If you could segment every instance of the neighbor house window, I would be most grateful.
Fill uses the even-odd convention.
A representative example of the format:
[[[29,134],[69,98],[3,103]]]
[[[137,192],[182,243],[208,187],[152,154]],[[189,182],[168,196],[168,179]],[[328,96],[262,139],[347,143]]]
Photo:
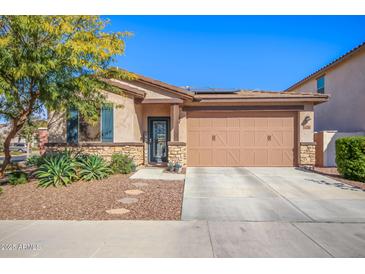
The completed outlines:
[[[112,104],[107,106],[103,106],[100,112],[101,117],[95,122],[88,122],[81,116],[77,110],[73,109],[70,110],[67,122],[67,143],[75,144],[79,142],[113,142],[113,108]]]
[[[317,93],[324,94],[325,92],[325,78],[326,77],[322,76],[321,77],[317,79]]]

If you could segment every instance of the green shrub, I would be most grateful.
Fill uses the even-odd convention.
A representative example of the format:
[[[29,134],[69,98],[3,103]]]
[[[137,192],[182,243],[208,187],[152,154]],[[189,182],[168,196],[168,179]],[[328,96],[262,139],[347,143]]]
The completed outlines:
[[[109,167],[107,162],[101,157],[97,155],[92,155],[84,157],[79,157],[77,165],[79,169],[79,178],[86,181],[95,180],[99,180],[105,178],[107,178],[111,173],[112,175],[112,169]]]
[[[3,192],[3,190],[1,186],[0,188],[0,194],[4,193]]]
[[[365,137],[361,136],[356,136],[352,137],[348,137],[340,138],[336,140],[336,160],[337,168],[340,174],[345,178],[363,182],[365,182]]]
[[[77,172],[75,160],[68,155],[60,153],[50,156],[44,158],[44,163],[41,164],[39,168],[35,173],[35,175],[39,182],[39,186],[43,187],[56,186],[54,187],[61,186],[66,186],[71,183],[77,179]]]
[[[28,182],[28,174],[24,172],[19,170],[20,171],[17,171],[13,172],[8,175],[8,183],[11,185],[15,185],[24,184]]]
[[[126,155],[120,153],[116,153],[112,155],[111,159],[111,163],[110,165],[113,171],[113,173],[117,173],[128,174],[135,171],[136,170],[136,166],[131,158],[130,158]]]
[[[45,159],[41,156],[38,155],[34,155],[30,157],[26,160],[26,165],[30,167],[38,167],[44,162],[43,159]]]

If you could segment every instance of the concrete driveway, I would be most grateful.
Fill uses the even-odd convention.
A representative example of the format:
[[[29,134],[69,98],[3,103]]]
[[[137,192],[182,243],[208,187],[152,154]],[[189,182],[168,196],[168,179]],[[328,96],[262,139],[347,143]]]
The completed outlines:
[[[182,215],[182,220],[236,221],[264,221],[297,222],[365,222],[365,191],[351,187],[329,178],[315,173],[294,168],[187,168]]]
[[[291,168],[189,168],[187,172],[183,205],[182,221],[5,221],[0,221],[0,257],[365,257],[365,192],[320,175]]]

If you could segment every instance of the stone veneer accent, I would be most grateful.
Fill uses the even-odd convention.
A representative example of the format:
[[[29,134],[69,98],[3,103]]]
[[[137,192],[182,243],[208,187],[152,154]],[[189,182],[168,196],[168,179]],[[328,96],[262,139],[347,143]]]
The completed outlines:
[[[168,162],[172,162],[174,163],[178,162],[185,166],[187,165],[187,152],[186,143],[182,142],[168,142]]]
[[[133,143],[83,143],[75,145],[71,145],[64,143],[46,143],[46,152],[61,151],[67,149],[73,151],[78,151],[83,152],[89,154],[96,154],[100,155],[107,160],[111,160],[110,159],[113,153],[122,153],[127,155],[132,158],[137,166],[144,164],[144,147],[143,143],[137,143],[139,142]]]
[[[302,143],[304,142],[300,143],[299,158],[299,166],[310,168],[313,168],[315,164],[315,144],[314,142],[308,143]]]

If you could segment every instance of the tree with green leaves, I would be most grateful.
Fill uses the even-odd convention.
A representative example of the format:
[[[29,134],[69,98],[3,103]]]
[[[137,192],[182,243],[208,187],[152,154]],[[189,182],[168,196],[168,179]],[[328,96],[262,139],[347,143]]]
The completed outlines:
[[[106,32],[105,28],[109,21],[98,16],[0,16],[0,119],[4,119],[12,126],[4,141],[4,149],[5,157],[0,172],[0,178],[4,176],[5,167],[10,163],[11,156],[9,149],[11,139],[15,137],[33,114],[39,114],[45,108],[51,111],[62,111],[71,107],[77,108],[82,115],[91,121],[97,119],[98,109],[105,99],[102,90],[114,89],[103,80],[110,77],[124,79],[132,78],[134,76],[120,70],[110,70],[109,67],[115,56],[123,54],[125,47],[125,38],[131,34],[127,32]]]
[[[47,121],[43,120],[32,115],[32,116],[28,118],[28,119],[21,129],[18,134],[19,137],[24,139],[26,141],[27,147],[27,157],[31,156],[29,154],[31,149],[31,145],[33,142],[38,132],[38,128],[47,126]]]

